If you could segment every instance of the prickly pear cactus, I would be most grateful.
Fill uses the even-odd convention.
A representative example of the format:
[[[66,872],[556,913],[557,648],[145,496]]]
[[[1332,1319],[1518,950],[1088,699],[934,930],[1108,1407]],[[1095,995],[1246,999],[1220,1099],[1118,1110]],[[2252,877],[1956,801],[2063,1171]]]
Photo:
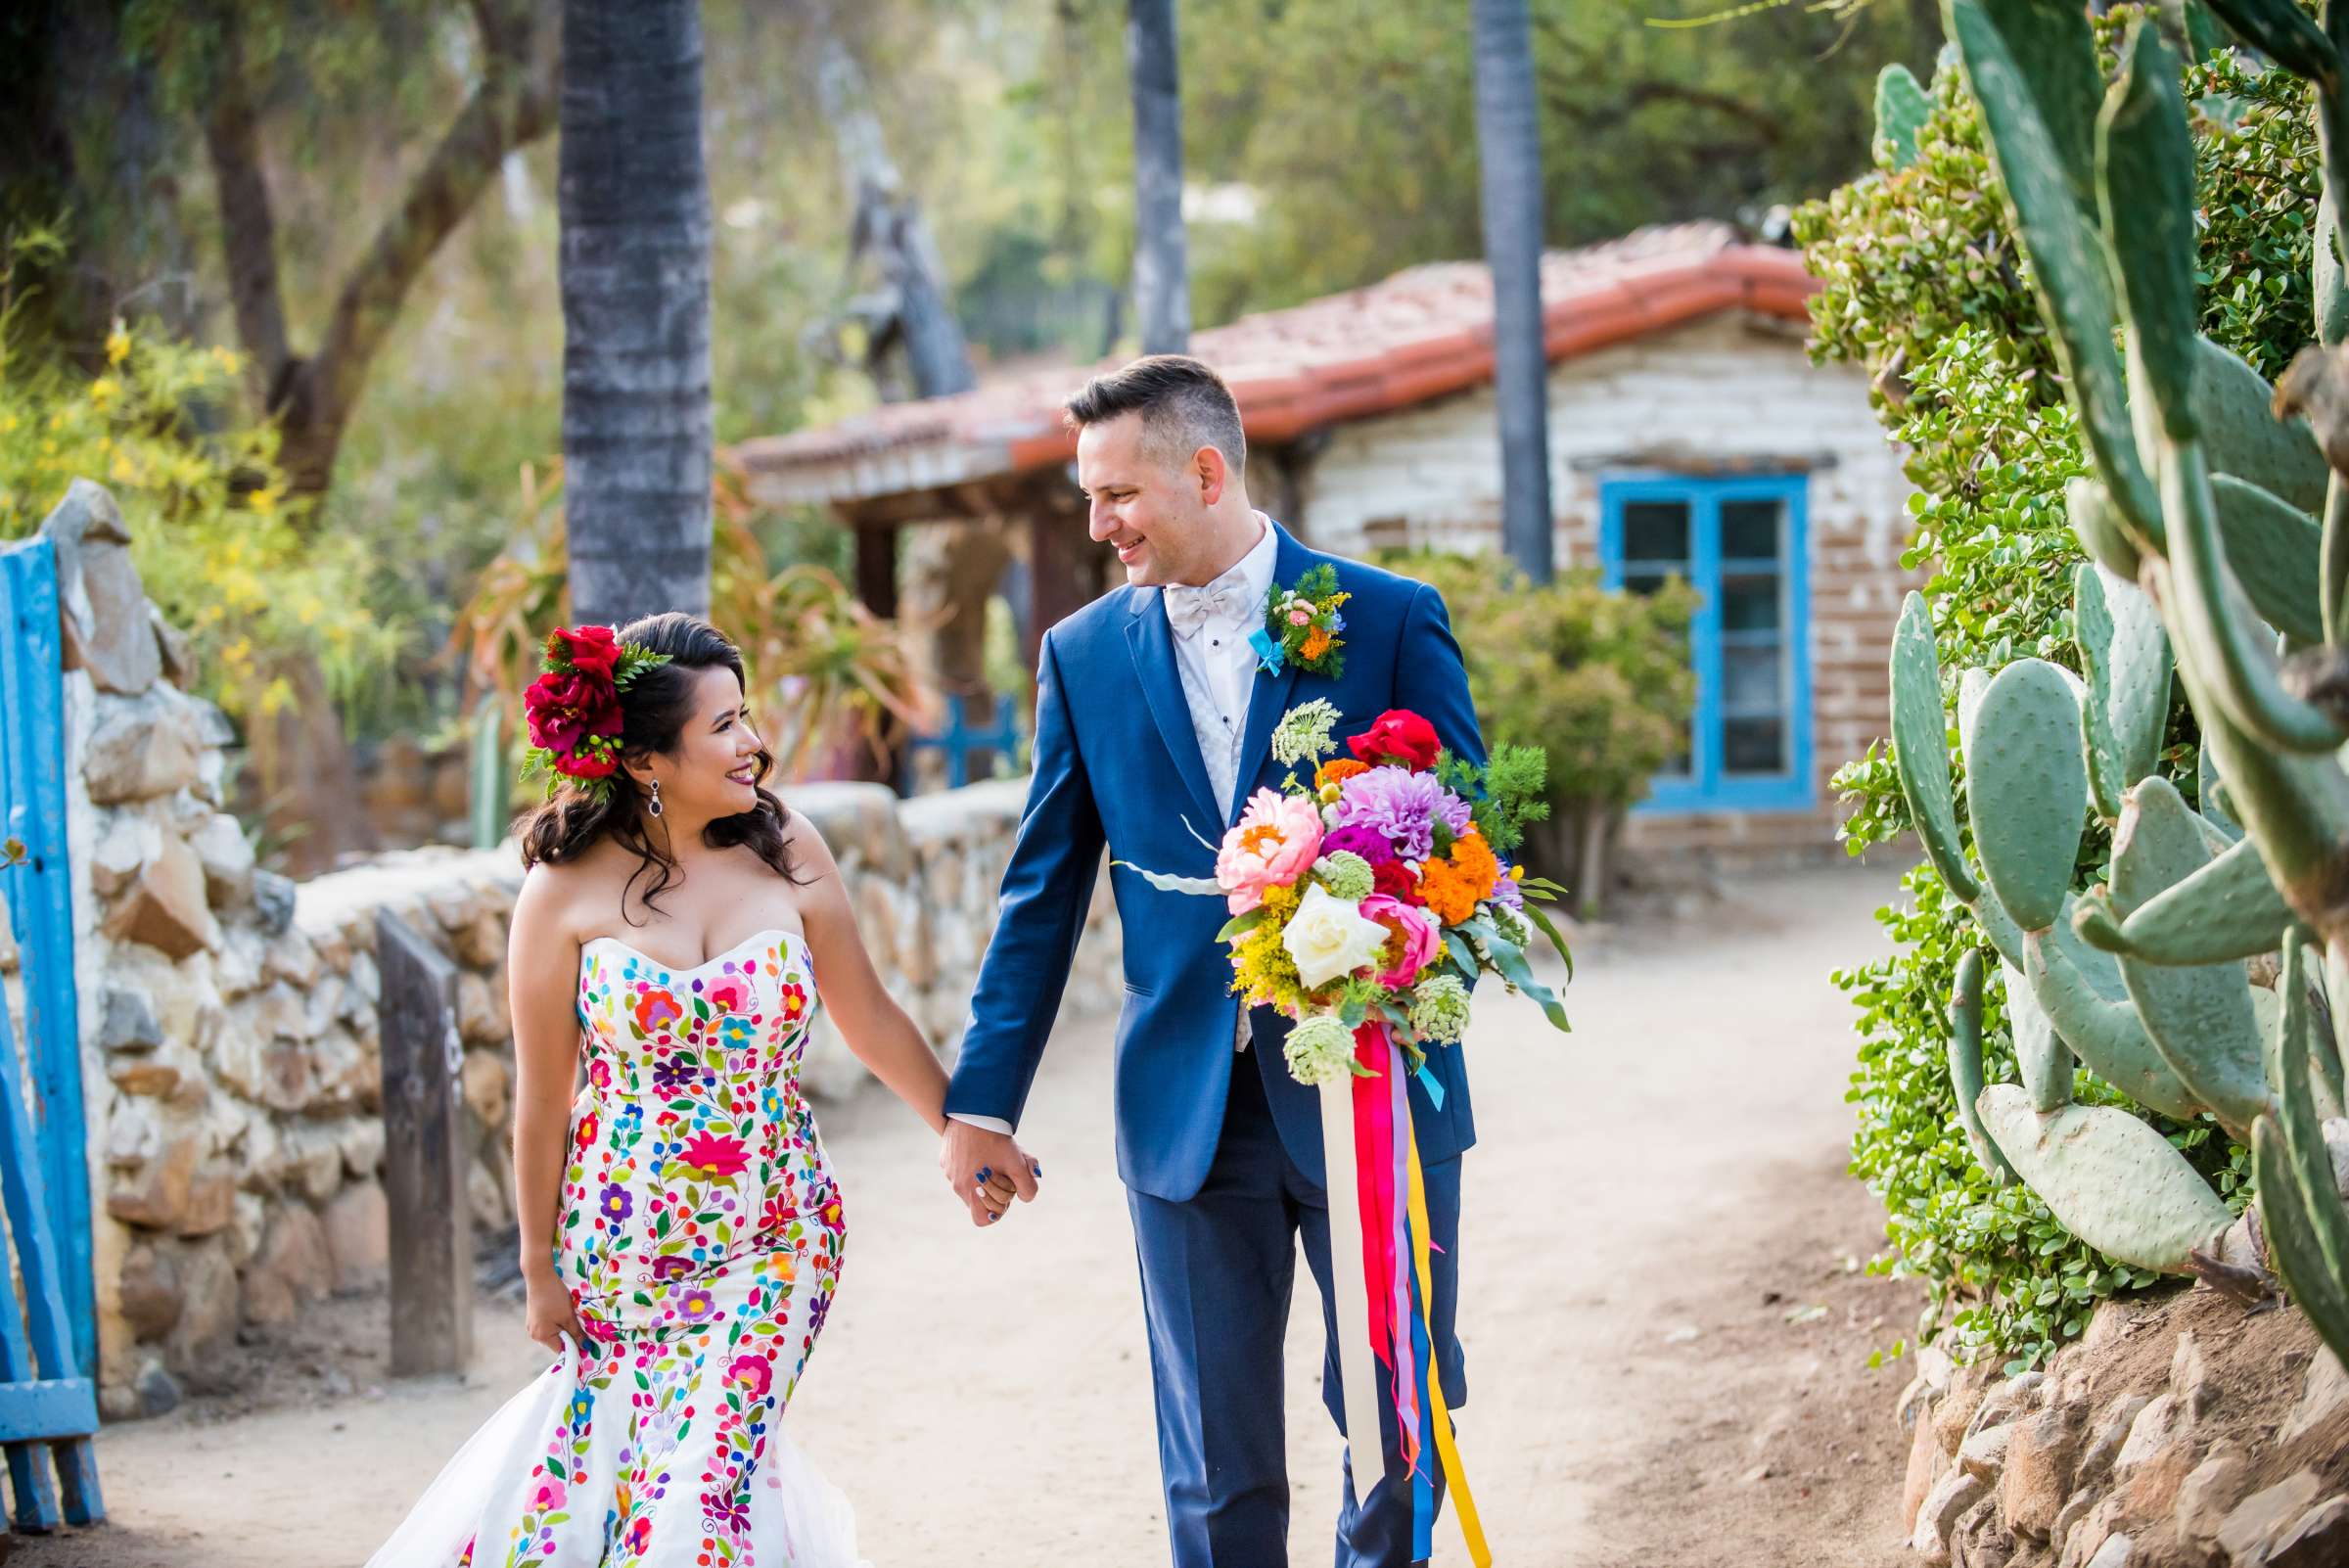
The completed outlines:
[[[1870,152],[1877,165],[1888,170],[1901,170],[1917,161],[1917,135],[1933,109],[1931,97],[1906,66],[1897,63],[1885,66],[1878,75],[1874,100],[1875,131]]]
[[[1946,764],[1940,686],[1920,601],[1910,605],[1893,660],[1897,768],[1928,853],[2065,1045],[2093,1072],[2174,1117],[2205,1110],[2251,1149],[2261,1210],[2283,1282],[2338,1356],[2349,1358],[2349,1222],[2322,1131],[2343,1103],[2342,1052],[2331,1023],[2349,1008],[2349,293],[2336,248],[2349,172],[2349,0],[2328,0],[2314,21],[2292,0],[2209,0],[2233,34],[2314,84],[2326,162],[2315,283],[2323,346],[2306,349],[2279,388],[2198,332],[2193,155],[2177,59],[2149,18],[2132,23],[2116,80],[2104,82],[2084,7],[2034,0],[1944,0],[1948,32],[1959,48],[2093,469],[2067,491],[2068,518],[2093,563],[2074,582],[2085,693],[2074,763],[2089,805],[2116,823],[2111,865],[2085,896],[2051,884],[2065,834],[2077,841],[2074,765],[2053,766],[2053,689],[2042,675],[2010,667],[1981,687],[1965,765],[1996,770],[2002,809],[2022,779],[2018,749],[2048,766],[2015,814],[1985,822],[1980,782],[1970,784],[1980,879],[1966,865]],[[1978,1058],[1953,1041],[1952,1069],[1974,1102],[1967,1122],[2078,1236],[2145,1268],[2178,1268],[2227,1221],[2226,1207],[2153,1130],[2124,1111],[2060,1103],[2044,1083],[1981,1085]],[[2198,811],[2153,771],[2174,669],[2203,737]],[[2252,987],[2243,959],[2280,953],[2275,989]],[[2193,49],[2209,47],[2207,21],[2188,9]]]

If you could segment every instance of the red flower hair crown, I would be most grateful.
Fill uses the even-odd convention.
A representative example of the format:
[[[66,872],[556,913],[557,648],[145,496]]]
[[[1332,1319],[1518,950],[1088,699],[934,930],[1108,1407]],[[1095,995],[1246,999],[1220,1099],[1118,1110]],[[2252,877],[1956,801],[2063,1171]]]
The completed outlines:
[[[618,766],[622,721],[620,694],[645,669],[669,662],[669,656],[619,641],[615,629],[598,624],[553,630],[546,639],[541,674],[525,692],[524,706],[530,741],[520,775],[525,779],[546,772],[549,800],[565,778],[589,795],[605,801],[612,793],[609,777]]]

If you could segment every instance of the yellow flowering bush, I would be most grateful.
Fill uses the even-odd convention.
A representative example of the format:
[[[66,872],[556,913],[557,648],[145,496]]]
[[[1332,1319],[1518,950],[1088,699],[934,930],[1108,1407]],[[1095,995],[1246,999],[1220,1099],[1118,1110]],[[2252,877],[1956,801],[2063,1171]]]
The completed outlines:
[[[293,696],[286,672],[299,656],[314,657],[339,695],[387,665],[397,645],[396,631],[376,623],[365,607],[366,559],[353,540],[310,536],[290,508],[272,427],[240,419],[239,356],[227,348],[195,346],[115,325],[97,374],[25,354],[0,322],[0,540],[29,535],[78,477],[109,488],[133,533],[132,555],[149,592],[168,620],[190,635],[205,694],[235,715],[272,715]]]

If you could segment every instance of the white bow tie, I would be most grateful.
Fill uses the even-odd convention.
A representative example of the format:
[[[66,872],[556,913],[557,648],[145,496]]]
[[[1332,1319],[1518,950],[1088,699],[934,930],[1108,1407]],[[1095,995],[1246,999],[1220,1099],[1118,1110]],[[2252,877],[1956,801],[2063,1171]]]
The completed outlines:
[[[1231,578],[1201,586],[1171,584],[1165,591],[1166,610],[1174,632],[1179,637],[1189,638],[1211,620],[1238,623],[1247,620],[1253,607],[1251,598],[1242,579]]]

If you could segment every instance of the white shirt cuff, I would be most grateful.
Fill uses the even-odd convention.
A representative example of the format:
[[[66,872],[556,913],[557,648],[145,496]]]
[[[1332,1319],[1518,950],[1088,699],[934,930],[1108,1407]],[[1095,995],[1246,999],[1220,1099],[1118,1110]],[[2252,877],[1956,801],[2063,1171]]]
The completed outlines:
[[[999,1118],[948,1112],[949,1119],[962,1122],[1009,1136],[1013,1134],[1013,1129],[1007,1121]]]

